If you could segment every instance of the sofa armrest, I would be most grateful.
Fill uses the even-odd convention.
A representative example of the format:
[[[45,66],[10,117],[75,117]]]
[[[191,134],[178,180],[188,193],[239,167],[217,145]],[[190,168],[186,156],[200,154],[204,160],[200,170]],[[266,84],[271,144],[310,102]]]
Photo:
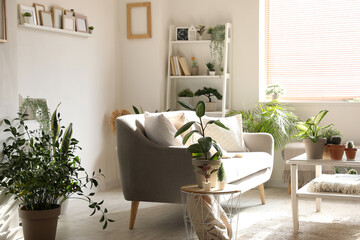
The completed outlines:
[[[245,133],[244,131],[243,136],[246,145],[252,153],[253,152],[264,152],[268,153],[274,157],[274,140],[271,134],[265,133]]]

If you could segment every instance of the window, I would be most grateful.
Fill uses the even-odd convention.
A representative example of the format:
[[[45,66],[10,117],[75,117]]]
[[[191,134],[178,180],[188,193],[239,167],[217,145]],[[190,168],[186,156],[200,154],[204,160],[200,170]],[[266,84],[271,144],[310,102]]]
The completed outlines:
[[[360,98],[360,0],[333,0],[329,1],[321,0],[265,0],[265,71],[267,84],[278,82],[286,89],[286,96],[282,99],[293,100],[340,100]]]

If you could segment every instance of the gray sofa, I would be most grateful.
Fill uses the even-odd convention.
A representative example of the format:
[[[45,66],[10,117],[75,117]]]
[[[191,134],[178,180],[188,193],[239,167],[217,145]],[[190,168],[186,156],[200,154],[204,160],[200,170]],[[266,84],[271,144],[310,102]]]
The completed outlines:
[[[180,187],[186,185],[195,183],[195,175],[192,168],[191,158],[191,154],[186,151],[186,147],[163,146],[150,141],[146,136],[144,128],[144,114],[138,115],[128,115],[120,117],[116,119],[117,136],[117,149],[120,168],[120,175],[122,187],[125,199],[132,202],[130,221],[130,230],[134,227],[135,220],[138,207],[140,201],[172,203],[181,203]],[[245,143],[250,152],[240,153],[244,156],[240,158],[223,159],[228,184],[236,184],[244,192],[255,187],[259,188],[262,203],[264,204],[265,200],[263,184],[268,181],[272,173],[274,149],[273,139],[271,135],[264,133],[243,133]],[[174,114],[174,112],[168,112],[164,115],[169,115]],[[183,111],[188,115],[190,112]]]

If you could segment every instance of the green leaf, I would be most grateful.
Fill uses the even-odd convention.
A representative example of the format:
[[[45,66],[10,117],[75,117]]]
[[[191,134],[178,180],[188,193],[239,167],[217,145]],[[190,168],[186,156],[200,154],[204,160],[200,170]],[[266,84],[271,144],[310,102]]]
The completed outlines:
[[[218,151],[209,159],[212,160],[218,160],[220,157],[221,153],[222,152]]]
[[[176,133],[174,137],[175,138],[186,131],[187,130],[196,122],[194,121],[190,121],[192,122],[189,122],[183,125]]]
[[[201,148],[201,152],[204,153],[205,153],[209,152],[212,146],[212,138],[210,137],[204,137],[199,139],[198,138],[198,142]]]
[[[328,112],[328,110],[323,110],[319,112],[315,117],[313,121],[315,125],[318,125]]]
[[[53,143],[54,141],[55,143],[59,134],[59,121],[57,117],[57,108],[58,108],[60,104],[59,104],[53,113],[51,119],[51,129]]]
[[[186,109],[193,111],[195,111],[195,108],[191,105],[188,103],[181,101],[177,101],[180,105]]]
[[[203,101],[199,101],[196,106],[196,115],[200,118],[204,116],[205,114],[205,102]]]
[[[203,153],[201,147],[199,146],[201,145],[197,143],[195,144],[190,145],[187,149],[188,151],[194,154],[195,153]]]
[[[227,130],[231,130],[219,121],[221,120],[217,120],[213,122],[215,123],[214,124]]]
[[[103,214],[101,218],[99,221],[99,222],[103,222],[105,220],[105,216]]]
[[[108,219],[109,222],[114,222],[116,221],[112,219]]]
[[[194,133],[199,132],[201,131],[198,130],[193,130],[189,132],[184,136],[182,143],[185,145],[188,140]]]
[[[5,124],[10,125],[11,125],[9,120],[8,119],[4,119]]]
[[[62,143],[61,148],[61,149],[63,153],[67,153],[68,149],[69,149],[71,138],[73,132],[72,128],[72,124],[71,122],[65,132]]]
[[[132,106],[135,113],[136,114],[140,114],[139,110],[134,106]]]
[[[106,220],[103,226],[103,230],[105,230],[107,228],[108,222]]]

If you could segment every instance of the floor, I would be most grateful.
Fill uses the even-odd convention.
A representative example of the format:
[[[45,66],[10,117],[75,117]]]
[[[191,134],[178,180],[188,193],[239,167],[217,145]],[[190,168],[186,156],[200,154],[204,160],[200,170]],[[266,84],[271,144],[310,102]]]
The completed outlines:
[[[353,214],[354,225],[349,215],[357,211],[357,204],[350,202],[336,202],[323,200],[323,208],[321,213],[315,213],[315,205],[313,200],[300,200],[300,232],[296,235],[292,234],[292,224],[290,198],[286,188],[265,188],[266,205],[261,205],[257,189],[249,191],[241,195],[241,209],[239,217],[239,223],[240,239],[289,239],[293,240],[328,239],[360,239],[360,228],[358,214]],[[148,240],[182,240],[186,239],[184,224],[182,216],[182,206],[176,204],[140,203],[134,230],[128,230],[130,202],[125,201],[119,188],[97,194],[97,200],[104,199],[109,212],[109,217],[115,219],[116,223],[111,223],[105,231],[101,230],[102,225],[98,222],[100,215],[89,216],[91,212],[83,202],[76,200],[71,201],[65,215],[60,218],[58,227],[57,240]]]

